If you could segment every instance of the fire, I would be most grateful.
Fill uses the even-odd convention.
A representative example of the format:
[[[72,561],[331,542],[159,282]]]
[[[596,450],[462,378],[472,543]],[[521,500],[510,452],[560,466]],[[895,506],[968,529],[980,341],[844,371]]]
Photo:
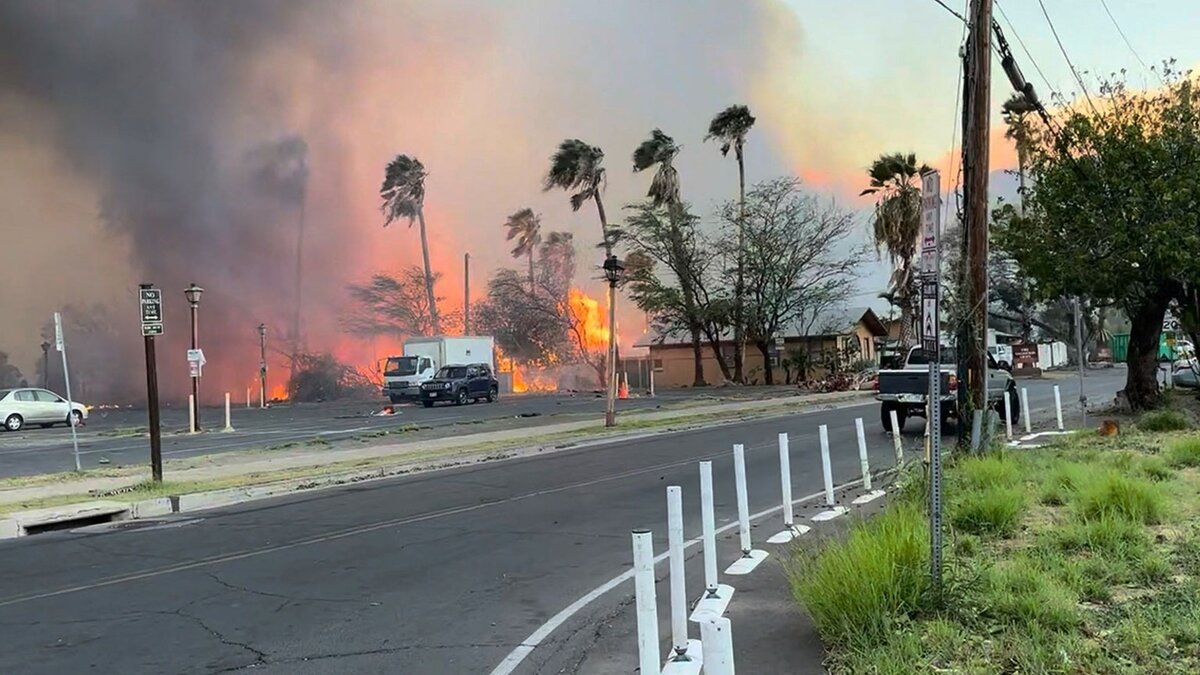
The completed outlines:
[[[497,347],[497,371],[511,373],[512,379],[512,389],[514,393],[539,392],[550,392],[557,391],[558,387],[557,378],[545,371],[528,365],[522,366],[516,363],[514,359],[507,356]]]
[[[271,388],[269,400],[276,401],[286,401],[289,397],[289,393],[286,384],[274,384]]]
[[[609,330],[606,324],[604,313],[598,301],[585,294],[582,290],[571,288],[569,296],[569,305],[573,316],[582,335],[583,345],[589,352],[598,353],[603,353],[608,349]]]

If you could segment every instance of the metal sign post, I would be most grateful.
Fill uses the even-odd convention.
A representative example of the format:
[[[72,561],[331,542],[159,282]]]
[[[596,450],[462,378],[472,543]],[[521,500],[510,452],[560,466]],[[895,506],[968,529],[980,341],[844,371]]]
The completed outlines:
[[[942,501],[941,422],[942,418],[941,393],[939,292],[940,260],[940,175],[936,171],[925,174],[922,178],[921,308],[922,320],[922,348],[928,358],[929,387],[928,404],[931,549],[931,585],[936,596],[940,595],[942,559]]]
[[[155,336],[163,335],[162,306],[161,289],[153,288],[152,284],[140,284],[139,295],[141,314],[141,327],[144,340],[147,382],[148,423],[150,436],[150,454],[153,482],[161,482],[163,477],[161,446],[160,418],[155,347]]]
[[[64,378],[65,392],[68,405],[68,425],[71,430],[75,471],[81,471],[81,464],[78,445],[74,406],[71,393],[63,327],[60,312],[54,312],[55,334],[55,343],[57,351],[61,354]]]

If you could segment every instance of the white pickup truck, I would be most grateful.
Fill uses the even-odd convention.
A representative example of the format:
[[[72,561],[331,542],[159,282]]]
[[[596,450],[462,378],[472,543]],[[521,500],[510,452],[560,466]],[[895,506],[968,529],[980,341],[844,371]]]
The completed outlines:
[[[881,423],[885,431],[891,431],[890,412],[896,411],[901,431],[908,417],[926,417],[927,411],[929,358],[920,347],[913,347],[908,354],[902,369],[880,370],[878,374],[876,399],[881,402],[880,413]],[[1015,381],[1010,372],[996,363],[989,353],[988,358],[988,403],[1002,414],[1004,396],[1009,396],[1014,424],[1020,416],[1020,410]],[[959,384],[956,375],[957,358],[954,348],[944,346],[941,351],[941,394],[943,423],[953,416],[957,421],[957,389]]]

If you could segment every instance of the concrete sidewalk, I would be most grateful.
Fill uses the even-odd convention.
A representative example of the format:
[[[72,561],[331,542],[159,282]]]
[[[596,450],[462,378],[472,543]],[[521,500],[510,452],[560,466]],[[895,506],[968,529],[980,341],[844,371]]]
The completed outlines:
[[[855,391],[702,405],[623,415],[614,430],[605,430],[602,419],[549,424],[410,442],[361,447],[345,442],[334,445],[310,445],[271,451],[233,451],[165,463],[164,478],[171,483],[204,483],[244,477],[260,477],[259,484],[285,480],[326,468],[333,474],[365,470],[414,470],[456,462],[495,459],[500,452],[506,457],[540,453],[600,440],[654,432],[651,427],[676,420],[693,427],[762,415],[779,414],[791,408],[803,410],[860,399],[865,400],[872,392]],[[15,481],[12,487],[0,488],[0,506],[73,495],[104,497],[149,480],[149,467],[120,476],[86,475],[76,478],[60,473],[53,482]]]

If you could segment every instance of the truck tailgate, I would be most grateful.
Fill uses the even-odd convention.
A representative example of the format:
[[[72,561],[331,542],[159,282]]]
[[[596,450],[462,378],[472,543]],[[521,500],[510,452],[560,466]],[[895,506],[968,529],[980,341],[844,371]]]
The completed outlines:
[[[878,392],[882,395],[907,394],[918,394],[923,395],[928,394],[929,378],[927,369],[912,369],[880,371],[878,375],[879,387]],[[943,395],[949,392],[950,377],[951,373],[947,371],[941,371],[941,391]]]

